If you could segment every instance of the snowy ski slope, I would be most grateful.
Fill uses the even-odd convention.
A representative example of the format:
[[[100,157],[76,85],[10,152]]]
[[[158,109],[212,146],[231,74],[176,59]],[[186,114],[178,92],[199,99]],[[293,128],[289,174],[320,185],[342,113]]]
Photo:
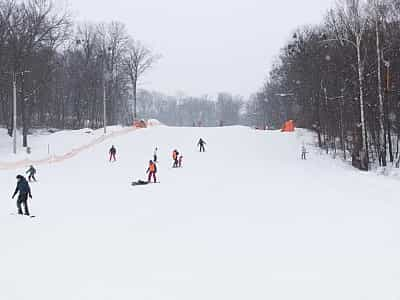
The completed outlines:
[[[64,162],[39,166],[37,177],[40,182],[32,184],[31,212],[38,217],[34,219],[10,215],[15,209],[15,201],[11,199],[15,184],[15,176],[25,169],[0,171],[0,299],[9,300],[159,300],[241,300],[290,299],[321,300],[400,299],[400,214],[399,181],[353,170],[338,162],[312,152],[308,161],[299,160],[302,138],[295,134],[283,134],[279,132],[259,132],[243,127],[215,128],[180,128],[158,127],[133,132],[104,142]],[[159,184],[131,187],[130,182],[145,177],[145,171],[155,145],[159,148]],[[171,152],[175,147],[183,154],[184,169],[172,169]],[[117,163],[108,163],[108,150],[112,143],[117,147]],[[195,146],[199,137],[206,139],[208,152],[200,154]],[[73,135],[65,135],[66,142],[73,144]]]

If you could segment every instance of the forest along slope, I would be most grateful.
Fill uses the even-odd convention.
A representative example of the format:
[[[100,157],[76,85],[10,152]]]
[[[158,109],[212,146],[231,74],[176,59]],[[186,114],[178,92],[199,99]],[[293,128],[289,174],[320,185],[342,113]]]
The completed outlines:
[[[0,171],[1,196],[0,207],[0,299],[16,300],[25,299],[57,300],[142,299],[241,299],[393,299],[400,294],[400,208],[398,196],[398,181],[353,170],[341,163],[311,152],[307,161],[300,161],[301,143],[306,136],[276,132],[261,132],[242,127],[216,128],[180,128],[158,127],[133,132],[102,143],[65,162],[40,166],[37,173],[38,182],[32,184],[31,212],[38,217],[33,219],[11,215],[15,210],[15,201],[11,199],[16,175],[25,170]],[[134,187],[129,184],[134,180],[145,179],[148,164],[156,145],[159,149],[158,179],[161,183]],[[183,156],[183,169],[172,169],[172,151],[175,147]],[[108,150],[113,143],[117,149],[117,163],[108,162]],[[207,143],[205,153],[199,153],[195,145],[201,136]]]

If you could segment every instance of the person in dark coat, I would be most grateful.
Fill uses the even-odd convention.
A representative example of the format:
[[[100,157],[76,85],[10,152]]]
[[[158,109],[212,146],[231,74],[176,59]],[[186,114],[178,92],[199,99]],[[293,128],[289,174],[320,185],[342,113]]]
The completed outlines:
[[[113,144],[109,151],[110,157],[109,161],[111,162],[112,158],[115,162],[116,160],[116,149]]]
[[[35,173],[36,175],[36,169],[31,165],[29,169],[26,172],[27,175],[28,173],[28,179],[30,183],[32,180],[33,179],[36,183]]]
[[[206,143],[201,137],[197,145],[200,147],[200,152],[205,152],[205,145]]]
[[[28,216],[30,215],[29,212],[28,205],[27,200],[28,202],[28,195],[30,199],[31,198],[32,198],[31,190],[28,181],[21,175],[17,175],[17,186],[13,195],[12,198],[13,200],[16,195],[19,191],[19,193],[17,201],[18,214],[23,214],[22,207],[23,204],[24,208],[24,214]]]

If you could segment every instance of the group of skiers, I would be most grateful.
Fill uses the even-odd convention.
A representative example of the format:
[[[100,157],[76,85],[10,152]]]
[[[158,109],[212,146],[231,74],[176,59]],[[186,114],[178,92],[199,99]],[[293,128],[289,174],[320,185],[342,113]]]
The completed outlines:
[[[12,200],[19,192],[17,203],[18,214],[23,214],[29,216],[28,197],[32,198],[31,190],[28,182],[36,181],[35,175],[37,170],[31,165],[26,172],[28,175],[28,181],[24,176],[20,175],[16,176],[17,181],[17,185],[13,195],[12,196]],[[157,174],[158,151],[158,147],[155,147],[153,154],[153,159],[149,161],[149,164],[146,173],[148,176],[147,181],[141,180],[132,183],[132,185],[145,185],[151,183],[152,179],[155,184],[157,181],[156,172]],[[172,153],[173,163],[173,168],[178,168],[182,167],[183,156],[179,152],[177,149],[174,149]],[[109,161],[116,161],[116,156],[117,150],[113,144],[109,151]],[[205,147],[206,143],[201,137],[197,144],[200,152],[205,152]],[[303,142],[301,149],[301,159],[306,161],[306,154],[308,153]]]
[[[147,181],[143,180],[140,179],[134,182],[132,182],[132,185],[146,185],[152,182],[152,180],[155,184],[157,181],[156,172],[157,174],[158,151],[158,148],[157,146],[154,150],[153,155],[153,159],[149,161],[149,164],[147,169],[146,172],[148,175]],[[182,167],[183,159],[183,155],[179,153],[178,149],[174,149],[172,153],[173,164],[172,167],[174,168],[178,168]],[[206,144],[204,140],[200,138],[200,139],[197,145],[200,147],[200,152],[205,152],[205,144]]]
[[[30,214],[28,204],[28,197],[32,198],[31,190],[30,186],[28,182],[36,181],[36,170],[32,164],[26,172],[28,175],[28,181],[24,176],[20,175],[16,176],[17,181],[17,185],[15,190],[12,196],[12,200],[18,194],[17,204],[18,214],[23,215],[23,214],[29,216]],[[148,174],[148,181],[141,180],[131,184],[137,185],[148,184],[153,180],[155,184],[157,181],[156,173],[157,173],[158,152],[158,148],[156,147],[153,153],[153,159],[149,161],[148,167],[145,174]],[[178,168],[182,167],[183,155],[179,153],[178,149],[174,149],[172,154],[173,162],[173,168]],[[109,161],[116,161],[116,156],[117,150],[113,144],[109,151]],[[205,147],[206,143],[201,137],[197,144],[200,152],[205,152]]]

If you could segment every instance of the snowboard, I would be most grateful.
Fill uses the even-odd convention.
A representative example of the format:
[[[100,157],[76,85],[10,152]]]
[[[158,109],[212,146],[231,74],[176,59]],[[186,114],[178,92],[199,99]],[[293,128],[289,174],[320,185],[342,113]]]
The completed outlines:
[[[131,185],[134,186],[145,186],[151,184],[155,184],[153,183],[155,182],[145,183],[132,182]],[[158,180],[157,182],[154,183],[160,183]]]
[[[23,216],[31,218],[36,218],[36,216],[34,215],[29,215],[29,216],[21,214],[14,213],[10,213],[10,215],[17,216]]]
[[[150,184],[148,183],[144,183],[132,182],[131,185],[134,186],[142,186]]]

